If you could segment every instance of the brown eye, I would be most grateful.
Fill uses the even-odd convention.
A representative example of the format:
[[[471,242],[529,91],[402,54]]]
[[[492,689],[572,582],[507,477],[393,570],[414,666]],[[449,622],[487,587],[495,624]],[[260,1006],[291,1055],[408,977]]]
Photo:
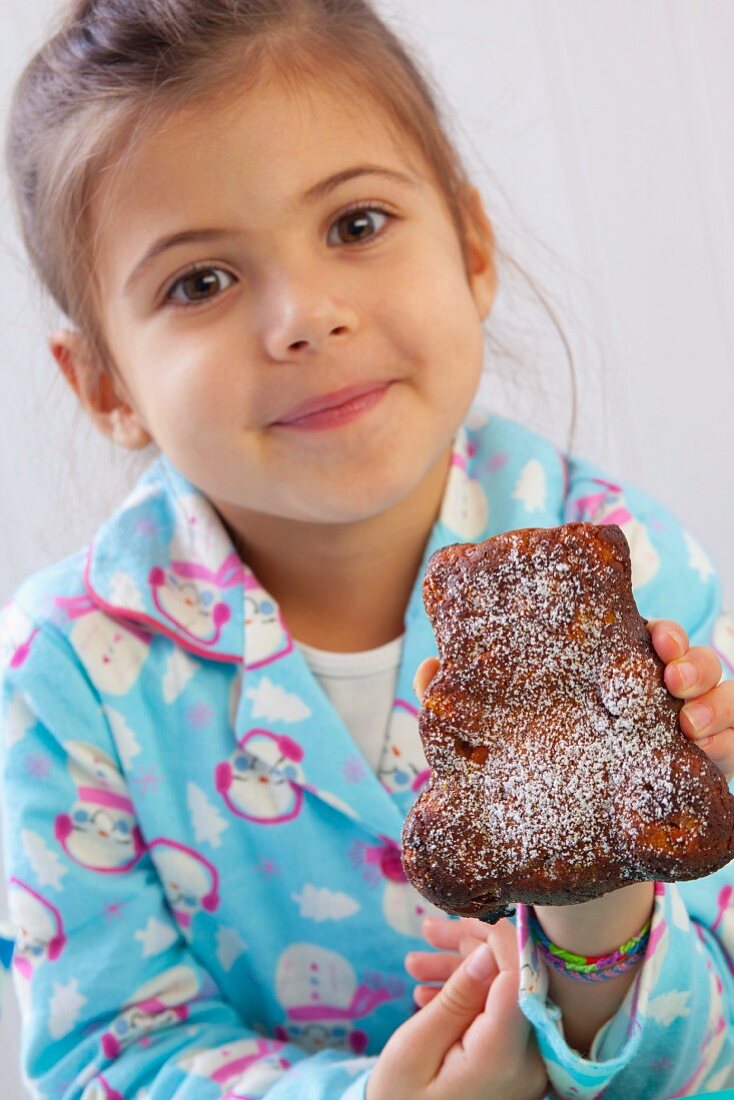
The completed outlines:
[[[361,207],[345,212],[335,221],[334,226],[339,232],[339,243],[347,244],[354,243],[358,244],[379,234],[381,227],[374,229],[374,220],[375,216],[389,219],[392,215],[387,211],[377,207]]]
[[[166,300],[182,304],[193,304],[211,299],[216,296],[217,288],[221,286],[221,276],[232,281],[227,286],[234,282],[234,277],[223,269],[211,267],[203,267],[197,269],[193,269],[181,276],[171,287],[167,293]],[[183,296],[178,296],[173,293],[180,287]]]

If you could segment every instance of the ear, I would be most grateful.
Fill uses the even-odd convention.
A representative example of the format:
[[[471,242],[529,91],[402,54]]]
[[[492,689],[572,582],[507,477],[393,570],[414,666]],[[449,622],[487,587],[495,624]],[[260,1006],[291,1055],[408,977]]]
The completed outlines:
[[[108,371],[96,366],[87,341],[80,333],[61,328],[48,338],[48,346],[62,373],[84,408],[101,432],[112,441],[128,449],[141,449],[152,443],[152,437],[141,417],[129,402],[118,394],[118,390]]]
[[[497,288],[497,279],[495,263],[495,238],[491,223],[487,215],[479,192],[476,187],[470,185],[465,193],[464,202],[464,217],[467,228],[467,241],[469,257],[469,279],[471,288],[481,319],[485,320],[491,311]]]

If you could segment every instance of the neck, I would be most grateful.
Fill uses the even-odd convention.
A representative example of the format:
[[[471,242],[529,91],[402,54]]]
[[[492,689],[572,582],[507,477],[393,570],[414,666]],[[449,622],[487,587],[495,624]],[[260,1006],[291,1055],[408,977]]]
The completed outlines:
[[[432,528],[439,514],[450,463],[450,449],[436,462],[412,493],[385,512],[356,523],[338,525],[300,522],[260,513],[223,517],[241,557],[277,602],[293,638],[308,645],[337,652],[354,652],[379,647],[404,633],[404,617]]]

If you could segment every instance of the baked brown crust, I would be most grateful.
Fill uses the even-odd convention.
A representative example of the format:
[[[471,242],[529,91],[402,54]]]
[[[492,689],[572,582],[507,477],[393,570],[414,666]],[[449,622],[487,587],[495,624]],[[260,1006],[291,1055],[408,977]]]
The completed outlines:
[[[449,545],[433,554],[424,577],[423,600],[438,643],[440,665],[424,696],[419,718],[420,737],[433,775],[404,821],[402,856],[406,876],[422,895],[449,913],[498,920],[512,903],[572,905],[643,880],[679,881],[707,876],[734,858],[734,801],[722,772],[678,727],[682,704],[664,688],[663,667],[633,598],[629,546],[619,526],[572,523],[554,528],[531,528],[503,533],[481,543]]]

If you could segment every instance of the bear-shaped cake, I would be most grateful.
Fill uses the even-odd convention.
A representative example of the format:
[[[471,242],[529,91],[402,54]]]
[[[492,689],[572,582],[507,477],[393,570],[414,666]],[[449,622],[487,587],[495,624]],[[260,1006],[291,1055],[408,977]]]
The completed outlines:
[[[421,894],[448,913],[496,921],[514,904],[567,904],[581,902],[637,881],[694,879],[713,872],[734,858],[734,801],[722,771],[680,730],[678,718],[682,704],[663,685],[664,664],[656,653],[632,593],[630,552],[619,526],[570,523],[561,527],[512,530],[481,543],[449,545],[432,554],[423,583],[424,603],[437,640],[440,665],[423,698],[418,727],[432,776],[407,816],[403,829],[402,858],[407,878]]]

